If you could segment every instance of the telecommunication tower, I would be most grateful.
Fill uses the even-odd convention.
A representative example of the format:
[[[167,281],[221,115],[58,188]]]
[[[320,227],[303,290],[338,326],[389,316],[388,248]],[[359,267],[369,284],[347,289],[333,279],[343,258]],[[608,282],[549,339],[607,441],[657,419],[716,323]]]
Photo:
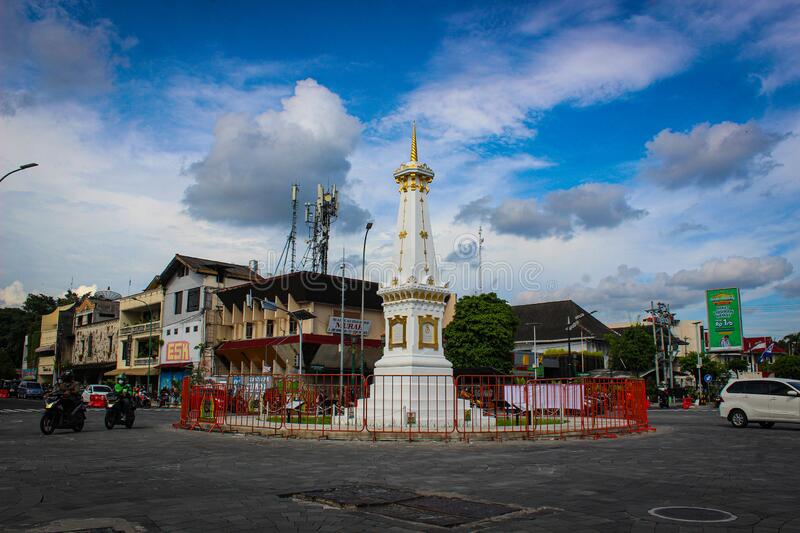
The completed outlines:
[[[291,190],[292,217],[291,228],[282,252],[277,264],[276,272],[286,272],[287,261],[288,259],[290,272],[296,271],[296,244],[297,222],[297,201],[299,186],[293,183]]]
[[[325,191],[322,185],[318,183],[317,190],[317,198],[315,203],[305,202],[305,221],[308,228],[309,236],[307,242],[307,247],[302,264],[304,268],[310,267],[310,271],[320,273],[326,273],[328,266],[328,250],[331,226],[338,215],[339,201],[336,186],[332,185],[329,190]]]

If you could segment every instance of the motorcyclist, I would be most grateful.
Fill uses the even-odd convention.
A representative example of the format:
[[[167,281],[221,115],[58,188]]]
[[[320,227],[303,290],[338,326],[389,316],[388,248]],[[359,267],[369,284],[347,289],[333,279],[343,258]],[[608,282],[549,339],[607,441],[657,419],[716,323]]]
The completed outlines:
[[[74,376],[71,370],[67,370],[61,374],[61,381],[58,387],[59,392],[62,394],[62,398],[66,405],[66,410],[71,414],[74,410],[82,401],[80,391],[81,393],[80,385],[74,381]]]
[[[127,383],[127,380],[124,374],[120,374],[117,379],[114,389],[115,394],[118,398],[118,404],[122,409],[122,413],[127,413],[130,405],[132,390],[130,384]]]

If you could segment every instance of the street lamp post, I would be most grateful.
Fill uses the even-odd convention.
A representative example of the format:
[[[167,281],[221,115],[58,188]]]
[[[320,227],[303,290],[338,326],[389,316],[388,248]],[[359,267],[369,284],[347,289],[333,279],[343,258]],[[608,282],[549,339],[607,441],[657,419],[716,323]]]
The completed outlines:
[[[17,168],[7,173],[1,178],[0,177],[0,182],[2,182],[5,178],[14,173],[31,168],[38,166],[38,163],[27,163],[29,164],[24,164]]]
[[[701,361],[701,351],[699,344],[702,340],[699,333],[700,329],[699,325],[702,324],[702,321],[695,321],[693,323],[698,333],[698,340],[697,365],[697,385],[698,393],[702,392],[702,387],[701,370],[702,366]]]
[[[568,315],[567,320],[567,326],[566,330],[568,335],[567,339],[568,345],[568,360],[572,363],[573,373],[576,373],[575,368],[576,364],[572,361],[571,340],[571,330],[579,326],[579,321],[587,315],[593,315],[598,310],[594,310],[588,313],[584,312],[577,314],[572,320]],[[583,353],[582,354],[582,372],[584,372],[584,365],[585,363]],[[581,343],[583,343],[582,334],[581,330]],[[583,345],[581,349],[583,350]]]
[[[363,377],[364,374],[364,365],[365,361],[364,354],[364,322],[365,300],[365,259],[367,238],[370,230],[373,226],[373,222],[370,221],[366,224],[362,252],[362,274],[361,297],[361,307],[360,318],[361,322],[360,329],[360,372]]]
[[[538,367],[537,343],[536,326],[543,324],[538,322],[529,322],[525,324],[528,325],[533,326],[533,355],[535,359],[536,357],[537,366]]]

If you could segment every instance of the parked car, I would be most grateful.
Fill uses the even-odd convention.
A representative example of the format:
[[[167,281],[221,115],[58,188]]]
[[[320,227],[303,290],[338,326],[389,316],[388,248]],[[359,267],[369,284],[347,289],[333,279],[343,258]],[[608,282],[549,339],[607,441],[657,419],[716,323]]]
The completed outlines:
[[[727,384],[720,395],[720,415],[730,421],[734,427],[743,428],[747,426],[749,422],[757,422],[762,428],[770,428],[777,422],[800,423],[800,380],[793,380],[773,378],[753,379],[733,380]]]
[[[100,394],[106,396],[113,391],[109,386],[103,385],[89,385],[82,393],[81,397],[84,403],[89,403],[90,399],[90,395],[95,394]]]
[[[42,399],[44,396],[44,392],[42,386],[38,382],[26,381],[21,381],[17,388],[17,397],[22,399],[35,398]]]

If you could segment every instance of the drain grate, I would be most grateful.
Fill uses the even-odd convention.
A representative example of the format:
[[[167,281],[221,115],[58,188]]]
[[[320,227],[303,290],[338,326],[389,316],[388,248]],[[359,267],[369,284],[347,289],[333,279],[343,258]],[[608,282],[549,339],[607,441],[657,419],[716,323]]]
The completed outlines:
[[[284,495],[282,496],[360,511],[406,521],[442,527],[454,527],[494,518],[520,511],[517,507],[494,503],[487,503],[451,497],[425,495],[403,489],[398,489],[373,485],[346,485],[326,489],[314,490]]]
[[[735,521],[738,517],[726,511],[716,509],[700,507],[680,506],[673,506],[669,507],[660,507],[651,509],[647,512],[654,516],[671,520],[684,522],[707,523],[715,523]]]

